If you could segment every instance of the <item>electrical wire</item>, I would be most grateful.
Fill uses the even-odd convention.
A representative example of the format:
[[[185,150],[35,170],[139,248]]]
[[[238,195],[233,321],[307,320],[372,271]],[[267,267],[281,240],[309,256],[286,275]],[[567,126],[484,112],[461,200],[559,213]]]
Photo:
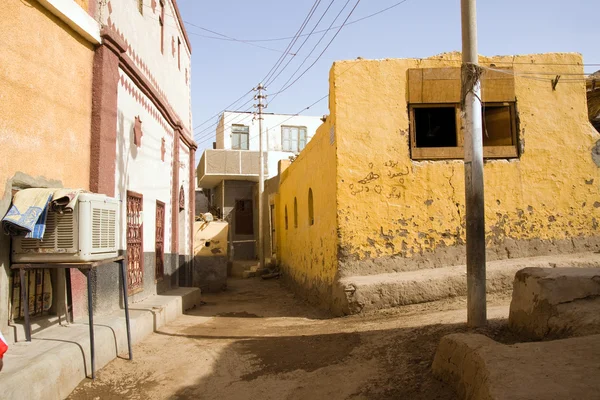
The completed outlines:
[[[219,116],[222,112],[233,106],[249,94],[253,92],[250,89],[249,91],[245,93],[236,100],[229,105],[225,107],[222,111],[220,111],[203,122],[195,127],[194,126],[194,130],[195,130],[206,124],[208,122],[214,118]]]
[[[275,72],[278,67],[283,61],[297,40],[297,37],[295,40],[293,39],[280,57],[269,71],[265,77],[261,80],[262,82],[266,81],[270,74]],[[296,36],[299,36],[305,28],[308,23],[309,22],[321,1],[322,0],[315,0],[309,12],[298,31]],[[241,98],[237,100],[233,103],[217,113],[216,116],[220,115],[220,114],[247,95],[253,91],[251,90],[244,94]],[[200,126],[204,125],[206,122],[215,117],[214,116],[203,122]],[[218,122],[210,126],[211,127],[219,123]]]
[[[267,74],[260,82],[265,82],[269,80],[271,75],[276,72],[279,67],[283,62],[287,55],[286,53],[290,51],[306,27],[313,15],[321,1],[322,0],[316,0],[302,24],[295,35],[289,43],[281,57],[277,60],[275,64]]]
[[[214,134],[214,129],[211,128],[216,127],[220,121],[220,117],[219,120],[215,123],[196,135],[194,137],[195,140],[200,140],[204,138],[209,137]],[[252,109],[254,107],[251,107],[247,109],[242,111],[236,111],[238,112],[245,113],[249,113]],[[236,122],[234,121],[229,121],[232,122]],[[226,111],[222,112],[225,113]],[[252,115],[251,112],[250,115]]]
[[[255,47],[271,51],[276,52],[282,53],[294,56],[297,54],[288,52],[278,49],[276,49],[243,40],[241,40],[225,35],[219,33],[192,23],[184,21],[186,24],[197,28],[226,38],[230,41],[233,41],[249,45]],[[214,37],[200,34],[192,31],[188,31],[188,34],[206,38],[215,39],[219,39]]]
[[[346,26],[351,25],[376,16],[401,5],[410,0],[404,0],[390,6],[373,13],[357,19],[346,23]],[[241,41],[245,43],[268,42],[288,40],[293,38],[294,36],[290,37],[286,37],[265,39],[236,39],[236,41]],[[308,34],[303,34],[299,37],[309,36],[325,32],[339,28],[341,26],[333,26],[333,27],[322,30],[315,31]],[[212,37],[212,39],[222,40],[226,41],[230,41],[233,39],[227,39],[225,35],[219,33],[220,38],[216,37]],[[185,20],[184,23],[189,24]]]
[[[288,79],[280,88],[283,88],[289,83],[302,67],[308,59],[317,48],[321,42],[326,36],[328,31],[326,31],[321,37],[303,61],[294,72]],[[332,22],[331,21],[330,27],[334,25],[337,20],[346,8],[350,2],[350,0],[347,0],[344,6],[338,13]],[[274,94],[270,102],[274,101],[277,96],[283,91],[281,90]]]
[[[214,127],[219,124],[220,119],[212,125],[207,127],[201,132],[199,132],[195,137],[194,135],[194,139],[200,139],[211,136],[214,133],[211,128]],[[252,106],[242,111],[234,111],[236,112],[249,113],[251,109],[252,111]],[[251,112],[249,115],[253,115]],[[201,135],[200,133],[205,133]],[[229,121],[232,122],[236,122],[234,121]]]
[[[344,21],[337,31],[326,46],[319,55],[316,60],[288,85],[283,87],[278,91],[274,95],[276,96],[290,88],[292,86],[302,78],[319,60],[331,45],[338,35],[344,26],[359,4],[360,4],[361,0],[357,0],[357,1]]]
[[[311,34],[314,32],[328,12],[336,0],[332,0],[327,7],[317,22],[314,26],[310,34],[306,36],[305,40],[302,43],[296,51],[296,55],[300,51],[310,38]],[[290,58],[287,63],[279,73],[273,77],[267,82],[265,82],[265,86],[269,85],[273,82],[281,75],[291,62],[294,58]],[[341,10],[340,12],[332,24],[335,22],[341,13]],[[312,54],[312,50],[307,57],[308,58]],[[306,61],[306,57],[305,60],[303,63]],[[314,52],[314,47],[313,50]]]
[[[298,116],[309,109],[322,101],[330,95],[326,93],[326,95],[320,98],[308,106],[307,106],[303,108],[299,111],[297,113],[293,114],[286,119],[281,122],[280,123],[273,126],[265,126],[265,130],[272,129],[274,129],[281,126],[292,119]],[[250,140],[254,139],[260,136],[260,132],[259,134],[249,137],[248,141],[250,142]],[[200,142],[197,143],[199,144],[205,142],[209,139],[212,139],[212,137]],[[252,113],[249,117],[253,117]],[[228,124],[231,123],[230,121]],[[248,118],[247,116],[246,119]]]

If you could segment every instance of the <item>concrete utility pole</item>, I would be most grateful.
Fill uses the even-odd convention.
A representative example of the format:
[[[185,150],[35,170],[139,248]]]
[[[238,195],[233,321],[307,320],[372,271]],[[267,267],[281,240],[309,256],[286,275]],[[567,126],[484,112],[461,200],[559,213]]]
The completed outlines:
[[[262,101],[268,97],[262,93],[265,89],[262,84],[259,84],[256,89],[258,93],[255,98],[258,100],[258,105],[255,106],[258,108],[259,134],[259,170],[258,207],[258,237],[257,241],[259,260],[259,268],[265,268],[264,258],[263,237],[264,226],[263,221],[264,210],[263,209],[264,183],[264,170],[263,147],[263,138],[262,119],[263,121],[262,111],[266,106]]]
[[[465,137],[464,143],[465,157],[464,161],[465,177],[466,227],[467,279],[467,305],[468,311],[467,322],[470,327],[477,327],[483,326],[487,323],[486,302],[486,270],[484,196],[483,163],[482,109],[481,100],[481,69],[478,65],[476,11],[476,0],[461,0],[462,30],[462,97],[465,116]]]

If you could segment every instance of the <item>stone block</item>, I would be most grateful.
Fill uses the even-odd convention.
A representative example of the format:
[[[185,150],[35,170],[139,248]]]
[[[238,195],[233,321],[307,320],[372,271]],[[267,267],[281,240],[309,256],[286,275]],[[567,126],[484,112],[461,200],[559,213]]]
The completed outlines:
[[[504,345],[480,334],[452,334],[442,338],[437,350],[432,367],[435,377],[451,385],[458,393],[457,399],[480,400],[562,400],[568,399],[587,400],[597,399],[600,392],[600,382],[597,378],[598,374],[598,357],[600,357],[600,335],[596,335],[545,342],[523,343]]]
[[[600,269],[596,268],[525,268],[516,273],[513,286],[513,294],[510,308],[509,325],[512,330],[531,339],[555,338],[586,335],[600,333]]]

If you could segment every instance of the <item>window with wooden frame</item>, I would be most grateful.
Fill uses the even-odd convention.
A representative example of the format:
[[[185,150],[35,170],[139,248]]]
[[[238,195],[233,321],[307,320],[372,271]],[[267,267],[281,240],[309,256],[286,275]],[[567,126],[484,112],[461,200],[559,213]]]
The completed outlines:
[[[282,151],[285,151],[298,153],[303,150],[306,145],[307,141],[307,128],[302,126],[281,126],[282,140]]]
[[[244,125],[232,125],[231,130],[231,136],[232,142],[231,148],[235,150],[249,150],[249,127]]]
[[[464,159],[464,133],[460,105],[461,88],[460,77],[460,68],[431,68],[429,69],[412,69],[408,71],[408,108],[410,124],[410,140],[411,158],[416,160],[429,159]],[[516,104],[514,92],[514,77],[509,70],[501,72],[487,70],[482,77],[482,131],[484,151],[484,158],[518,158],[518,134]]]
[[[464,159],[464,130],[462,126],[460,104],[416,104],[409,105],[411,142],[411,155],[413,159]],[[485,158],[518,158],[517,145],[516,112],[514,103],[504,102],[506,103],[484,103],[482,109],[482,133]]]

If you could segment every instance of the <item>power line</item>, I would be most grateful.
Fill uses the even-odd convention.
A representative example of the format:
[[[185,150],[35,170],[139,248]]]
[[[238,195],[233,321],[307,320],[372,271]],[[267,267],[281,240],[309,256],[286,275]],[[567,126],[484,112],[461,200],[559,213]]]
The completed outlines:
[[[293,78],[298,72],[306,62],[308,59],[317,48],[321,42],[326,36],[328,31],[326,31],[312,49],[295,71],[281,87],[282,88],[286,87],[286,86]],[[330,27],[334,25],[337,20],[349,4],[350,0],[348,0],[343,7],[338,13],[332,22],[331,21]],[[274,94],[271,102],[275,100],[275,98],[283,91],[280,90]],[[335,35],[329,43],[330,45],[334,38],[335,40]],[[317,61],[321,57],[317,57]],[[325,50],[328,48],[326,46]],[[341,26],[339,29],[341,30]]]
[[[356,4],[354,6],[342,24],[326,46],[322,51],[314,62],[307,68],[295,79],[288,85],[281,88],[275,95],[276,96],[290,88],[292,86],[300,79],[315,65],[332,43],[338,35],[343,27],[344,27],[346,23],[357,7],[360,4],[361,0],[357,0]]]
[[[357,23],[370,18],[376,16],[401,5],[410,0],[404,0],[390,6],[373,13],[357,19],[346,23],[346,26]],[[295,36],[291,37],[287,37],[264,39],[246,39],[244,40],[238,39],[235,40],[240,41],[247,43],[266,42],[280,41],[287,40],[294,38]],[[309,36],[325,32],[339,28],[341,26],[333,26],[333,27],[322,30],[315,31],[308,34],[301,34],[300,37]],[[233,40],[225,38],[226,35],[220,34],[221,38],[217,38],[213,37],[213,39],[228,41]],[[187,23],[186,21],[183,22]]]
[[[194,136],[195,140],[198,140],[204,137],[208,137],[209,136],[213,133],[213,128],[217,126],[220,120],[220,119],[214,123],[204,129],[200,132],[196,133]],[[241,112],[249,112],[253,108],[252,106]],[[223,113],[227,111],[228,110],[224,110]],[[252,98],[251,101],[253,100]]]
[[[207,127],[201,132],[197,133],[194,137],[196,139],[200,139],[202,138],[209,137],[215,132],[211,130],[213,129],[212,128],[219,124],[220,118],[218,121],[211,125]],[[242,111],[233,111],[236,112],[249,113],[248,116],[253,116],[253,114],[248,112],[252,111],[253,106],[250,106],[250,107]],[[239,115],[235,117],[236,119],[240,117]],[[232,123],[236,121],[230,121]],[[222,112],[225,113],[226,111]]]
[[[322,101],[330,95],[326,93],[326,95],[320,98],[308,106],[305,107],[296,113],[290,116],[289,117],[278,124],[273,126],[266,127],[267,131],[269,129],[274,129],[281,126],[287,122],[295,117],[296,117],[303,113]],[[258,137],[260,136],[258,134],[253,136],[249,137],[248,141],[249,141]],[[199,144],[205,142],[212,138],[208,138],[200,142],[196,142]],[[246,119],[253,115],[251,114],[245,118]],[[244,119],[241,122],[240,120],[241,123]]]
[[[316,0],[295,36],[292,39],[288,45],[285,51],[275,64],[267,74],[260,82],[265,82],[269,80],[271,75],[275,73],[277,69],[283,62],[283,61],[287,55],[285,52],[291,51],[292,47],[296,42],[298,40],[299,36],[303,31],[316,10],[321,1],[322,0]]]
[[[318,26],[336,0],[332,0],[329,5],[324,12],[313,28],[311,34],[315,31]],[[273,82],[282,74],[285,69],[291,62],[293,58],[289,58],[288,62],[284,68],[275,76],[268,82],[264,85],[269,85]],[[325,36],[325,33],[317,44],[313,48],[309,54],[305,59],[301,65],[305,63],[307,59]],[[305,39],[301,45],[296,52],[299,52],[304,45],[310,39],[310,33]],[[347,2],[342,9],[338,14],[333,21],[330,26],[333,25],[339,16],[345,8],[347,6],[348,2]]]
[[[291,41],[287,48],[283,52],[283,53],[266,75],[262,80],[264,82],[268,78],[270,74],[275,72],[278,67],[283,61],[288,54],[291,49],[297,38]],[[297,33],[297,35],[300,35],[308,23],[321,1],[322,0],[316,0],[302,24]],[[219,115],[247,95],[253,91],[251,90],[246,92],[243,96],[234,102],[229,106],[218,112],[217,114],[201,124],[200,126],[204,125],[207,122],[214,117]],[[211,125],[211,127],[219,123],[218,120],[216,124]]]
[[[233,41],[245,44],[259,48],[271,51],[276,52],[287,54],[294,56],[297,54],[289,52],[281,50],[268,47],[256,44],[248,41],[242,40],[237,39],[211,30],[192,23],[184,20],[185,24],[186,24],[211,33],[227,38],[228,41]],[[212,36],[203,35],[195,32],[190,31],[189,34],[201,37],[213,39],[221,39],[216,37]]]
[[[224,108],[223,111],[231,107],[249,94],[252,93],[252,90],[249,90],[229,105]],[[200,124],[193,128],[193,130],[195,130],[204,125],[208,122],[214,118],[219,116],[220,115],[222,111],[219,111],[219,112],[209,118]]]

